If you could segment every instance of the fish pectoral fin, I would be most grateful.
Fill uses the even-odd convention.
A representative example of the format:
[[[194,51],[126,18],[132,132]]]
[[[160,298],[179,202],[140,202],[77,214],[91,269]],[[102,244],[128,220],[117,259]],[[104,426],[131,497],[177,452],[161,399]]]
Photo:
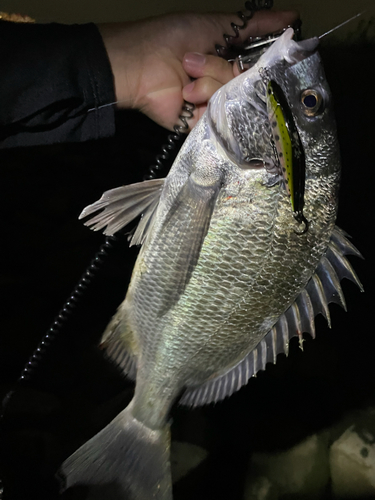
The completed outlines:
[[[162,315],[175,304],[183,293],[191,277],[193,271],[198,261],[202,246],[209,227],[216,200],[221,186],[221,179],[216,179],[214,183],[207,185],[199,184],[192,174],[175,199],[164,221],[162,230],[171,236],[170,245],[175,251],[173,260],[170,264],[170,271],[164,280],[162,307],[158,315]]]
[[[143,243],[147,235],[147,232],[151,225],[150,222],[158,204],[164,183],[164,179],[155,179],[120,187],[104,192],[102,196],[99,200],[85,208],[80,215],[79,219],[89,216],[102,209],[102,211],[85,222],[85,225],[96,231],[104,229],[103,233],[110,236],[117,232],[138,216],[144,214],[133,237],[131,244],[136,244]]]

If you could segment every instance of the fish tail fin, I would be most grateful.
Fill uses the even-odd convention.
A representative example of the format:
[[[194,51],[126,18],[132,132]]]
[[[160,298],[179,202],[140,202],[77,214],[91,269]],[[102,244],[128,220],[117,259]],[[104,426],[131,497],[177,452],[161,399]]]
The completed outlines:
[[[108,500],[118,500],[126,498],[128,500],[172,500],[172,487],[170,467],[170,431],[168,423],[161,430],[152,430],[133,417],[130,405],[120,413],[114,420],[101,431],[82,446],[63,463],[58,475],[63,482],[63,490],[75,486],[82,485],[90,487],[90,498],[104,498]],[[99,497],[95,496],[95,489]]]

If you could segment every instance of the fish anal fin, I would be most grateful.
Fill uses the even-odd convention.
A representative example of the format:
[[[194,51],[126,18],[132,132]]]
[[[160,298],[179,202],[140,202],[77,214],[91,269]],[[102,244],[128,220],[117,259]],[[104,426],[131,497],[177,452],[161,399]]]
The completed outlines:
[[[355,282],[362,291],[360,282],[344,255],[348,253],[358,256],[362,256],[354,246],[347,240],[346,235],[342,230],[335,228],[326,252],[322,257],[316,270],[310,279],[305,289],[303,289],[296,299],[279,318],[274,325],[253,350],[246,354],[241,361],[219,376],[206,382],[198,387],[187,388],[180,400],[180,404],[191,406],[196,406],[219,401],[232,394],[248,382],[251,377],[255,376],[259,370],[264,370],[269,362],[276,362],[277,355],[283,353],[288,355],[290,339],[298,335],[301,349],[303,345],[303,332],[309,333],[314,339],[315,335],[314,317],[321,312],[330,324],[330,318],[328,306],[329,302],[336,302],[345,307],[345,301],[341,287],[340,280],[346,277]]]

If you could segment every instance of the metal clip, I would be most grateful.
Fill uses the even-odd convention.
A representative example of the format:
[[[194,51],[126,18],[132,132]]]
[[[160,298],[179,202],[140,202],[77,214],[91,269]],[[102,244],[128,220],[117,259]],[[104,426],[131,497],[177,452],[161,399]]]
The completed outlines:
[[[237,64],[239,71],[242,72],[248,69],[256,63],[256,62],[274,41],[276,41],[279,35],[272,35],[266,38],[264,37],[257,37],[243,48],[243,53],[238,55],[235,61]]]
[[[280,31],[257,37],[250,37],[241,48],[240,52],[235,59],[231,60],[236,62],[240,72],[243,72],[253,66],[261,56],[269,47],[273,43],[284,33],[287,28],[280,30]],[[301,20],[297,20],[292,26],[294,30],[294,38],[298,41],[301,37]]]

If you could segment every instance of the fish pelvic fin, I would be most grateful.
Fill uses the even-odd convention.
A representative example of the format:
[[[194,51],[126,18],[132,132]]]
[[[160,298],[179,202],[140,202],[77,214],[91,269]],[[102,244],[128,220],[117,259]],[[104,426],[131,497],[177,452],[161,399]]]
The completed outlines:
[[[57,474],[62,483],[62,491],[75,486],[89,486],[89,499],[122,500],[172,500],[172,487],[170,467],[170,431],[168,423],[164,428],[156,430],[150,429],[132,415],[132,402],[110,424],[83,445],[64,462]]]

